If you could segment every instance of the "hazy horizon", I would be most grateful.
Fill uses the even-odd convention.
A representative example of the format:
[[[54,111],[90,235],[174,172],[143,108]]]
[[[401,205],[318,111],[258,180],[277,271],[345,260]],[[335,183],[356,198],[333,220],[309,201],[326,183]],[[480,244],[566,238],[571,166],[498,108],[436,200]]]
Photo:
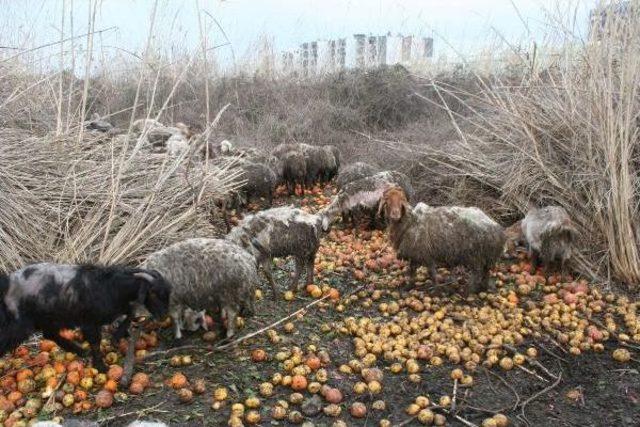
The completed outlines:
[[[248,52],[261,41],[267,40],[275,52],[296,49],[302,42],[350,36],[357,33],[380,35],[388,32],[434,37],[434,58],[473,52],[502,38],[517,43],[541,42],[545,37],[544,17],[547,12],[568,18],[573,13],[580,29],[586,28],[586,17],[595,0],[572,1],[542,0],[529,1],[507,0],[382,0],[265,1],[235,0],[192,1],[187,0],[158,0],[154,32],[154,47],[168,51],[182,49],[193,51],[200,47],[199,8],[204,31],[209,39],[209,46],[224,45],[215,50],[216,60],[222,64],[229,63],[234,57],[239,61],[250,56]],[[113,28],[96,36],[93,44],[105,56],[141,52],[147,42],[154,0],[104,0],[100,1],[78,0],[29,0],[19,3],[3,0],[3,18],[0,45],[18,48],[26,48],[60,40],[63,5],[66,9],[64,35],[70,37],[70,10],[72,5],[75,35],[88,32],[89,4],[97,5],[95,30]],[[85,38],[77,38],[76,46],[84,46]]]

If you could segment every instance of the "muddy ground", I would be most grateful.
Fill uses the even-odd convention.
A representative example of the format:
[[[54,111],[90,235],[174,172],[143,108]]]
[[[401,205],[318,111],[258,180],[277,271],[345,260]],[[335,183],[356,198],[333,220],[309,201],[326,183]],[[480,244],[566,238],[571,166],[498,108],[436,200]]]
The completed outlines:
[[[270,380],[273,373],[282,372],[281,364],[273,356],[283,348],[298,346],[305,349],[310,343],[329,352],[332,361],[326,367],[329,373],[328,383],[343,391],[342,414],[335,419],[321,413],[305,418],[317,426],[329,426],[337,419],[344,420],[348,426],[378,426],[381,419],[387,419],[394,425],[420,425],[417,420],[405,413],[405,408],[419,395],[428,396],[436,405],[441,395],[453,396],[452,381],[449,376],[453,366],[448,362],[436,367],[421,362],[421,382],[410,382],[406,373],[394,374],[389,372],[390,363],[380,358],[375,365],[385,372],[382,393],[375,395],[367,394],[356,396],[351,387],[361,378],[358,374],[343,374],[337,368],[355,358],[352,337],[338,332],[336,326],[347,316],[380,318],[376,305],[365,307],[356,300],[339,313],[333,304],[317,304],[293,321],[296,331],[289,333],[282,331],[282,324],[275,328],[283,340],[274,345],[264,333],[230,350],[214,352],[213,345],[202,341],[200,332],[189,336],[176,348],[169,347],[171,333],[169,329],[161,331],[161,343],[137,369],[150,374],[154,384],[142,396],[131,396],[109,409],[90,412],[87,417],[108,426],[122,426],[136,419],[158,419],[171,425],[190,426],[227,426],[231,403],[244,401],[247,396],[258,395],[259,384]],[[621,364],[612,359],[611,352],[618,344],[612,341],[607,342],[603,353],[586,352],[579,356],[573,356],[551,339],[544,336],[533,341],[530,337],[517,347],[520,351],[532,346],[539,350],[538,362],[549,372],[537,367],[504,371],[497,367],[489,369],[479,366],[473,374],[474,384],[468,388],[458,388],[456,410],[446,414],[448,426],[480,426],[484,419],[498,412],[505,414],[512,425],[553,426],[640,426],[640,361]],[[266,285],[263,299],[257,303],[257,315],[248,320],[240,335],[260,329],[315,301],[301,291],[293,301],[284,301],[281,294],[274,302]],[[182,403],[175,392],[163,382],[177,372],[183,372],[191,382],[200,377],[206,379],[207,391],[188,404]],[[357,281],[349,268],[323,274],[319,281],[339,289],[343,298],[363,285],[371,287],[369,277]],[[272,397],[262,399],[260,425],[293,425],[287,421],[275,421],[270,416],[270,409],[278,399],[287,399],[291,392],[289,387],[277,386]],[[212,392],[218,385],[229,389],[229,401],[219,410],[212,410]],[[349,415],[348,408],[356,400],[365,403],[369,409],[366,418],[356,419]],[[191,355],[194,363],[190,366],[172,367],[169,360],[176,355]],[[281,269],[276,275],[283,292],[291,263],[280,262]],[[266,362],[252,362],[250,355],[254,348],[263,348],[269,357]],[[386,401],[386,409],[381,411],[372,410],[370,403],[380,399]],[[418,286],[418,294],[429,293],[427,286]],[[300,198],[278,200],[279,205],[291,200],[300,204]],[[379,287],[384,278],[377,275],[374,286]],[[329,332],[321,332],[323,323],[331,326]],[[392,293],[383,294],[382,301],[392,299]],[[305,205],[314,203],[314,196],[309,196]],[[366,232],[354,240],[370,238]],[[436,407],[435,412],[446,413]],[[344,233],[354,233],[349,228]],[[483,304],[477,301],[469,304]]]

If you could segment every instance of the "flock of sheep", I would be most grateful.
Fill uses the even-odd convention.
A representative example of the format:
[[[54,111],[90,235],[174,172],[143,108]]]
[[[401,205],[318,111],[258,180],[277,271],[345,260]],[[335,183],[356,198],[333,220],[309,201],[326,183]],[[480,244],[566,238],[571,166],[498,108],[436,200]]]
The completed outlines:
[[[247,216],[223,238],[195,238],[176,243],[150,255],[139,268],[120,266],[69,265],[46,263],[30,265],[10,274],[0,275],[0,355],[14,348],[36,331],[42,331],[45,337],[55,341],[65,350],[80,352],[78,345],[61,337],[58,332],[63,328],[80,328],[90,345],[94,367],[105,370],[99,348],[102,327],[121,320],[113,338],[125,337],[131,322],[150,314],[155,317],[172,316],[175,338],[182,338],[182,330],[194,331],[207,326],[205,312],[213,315],[226,338],[235,335],[236,315],[249,316],[253,315],[255,289],[261,285],[259,270],[263,270],[275,299],[277,291],[271,268],[273,258],[292,256],[296,263],[290,286],[299,288],[303,274],[307,283],[313,283],[314,261],[323,236],[340,215],[345,222],[368,216],[375,222],[384,220],[389,230],[389,238],[399,258],[408,261],[408,283],[413,286],[417,267],[428,267],[432,282],[436,283],[436,267],[464,266],[471,277],[467,293],[487,290],[489,270],[504,252],[507,241],[512,243],[522,239],[529,248],[535,268],[540,261],[549,266],[559,263],[562,269],[570,258],[576,232],[566,211],[556,205],[531,209],[522,221],[506,230],[478,208],[453,206],[433,207],[423,203],[410,204],[415,195],[409,178],[400,172],[383,170],[360,162],[341,167],[340,151],[332,146],[314,146],[306,144],[281,144],[268,154],[250,150],[241,151],[225,140],[218,147],[212,147],[218,156],[241,156],[236,166],[242,169],[247,183],[241,190],[247,198],[262,197],[270,204],[275,185],[286,184],[291,193],[298,184],[303,190],[316,182],[326,182],[334,179],[339,191],[327,207],[313,215],[292,206],[272,207]],[[168,155],[185,149],[181,142],[189,144],[190,130],[182,124],[172,128],[157,125],[148,130],[149,144],[162,140]],[[137,122],[141,129],[148,127],[148,122]]]

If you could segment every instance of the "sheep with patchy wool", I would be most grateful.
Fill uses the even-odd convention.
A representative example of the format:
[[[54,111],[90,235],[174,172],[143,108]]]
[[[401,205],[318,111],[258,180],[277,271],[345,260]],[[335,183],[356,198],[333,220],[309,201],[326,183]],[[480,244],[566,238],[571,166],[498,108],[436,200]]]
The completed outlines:
[[[470,274],[471,278],[469,289],[465,289],[465,293],[483,291],[488,287],[489,271],[502,254],[506,238],[502,227],[478,208],[452,206],[432,207],[420,202],[413,209],[401,188],[393,187],[385,191],[379,207],[379,213],[384,213],[388,223],[389,238],[399,258],[409,262],[408,278],[410,285],[414,286],[416,270],[420,266],[428,266],[432,282],[436,283],[436,266],[453,267],[464,266]]]
[[[553,270],[560,270],[563,274],[567,264],[571,259],[577,232],[567,212],[563,207],[553,205],[540,208],[531,208],[527,213],[521,224],[522,229],[530,254],[533,270],[537,269],[542,261],[543,265]]]
[[[17,346],[36,331],[42,331],[44,338],[54,341],[65,351],[82,354],[83,350],[79,345],[60,336],[60,330],[79,327],[89,344],[94,367],[105,373],[106,369],[100,350],[101,332],[103,327],[124,316],[129,319],[136,318],[142,307],[156,318],[164,318],[168,312],[171,289],[170,283],[158,271],[120,266],[105,266],[41,263],[27,266],[9,275],[0,275],[0,356]]]
[[[336,185],[339,189],[342,188],[351,182],[374,175],[382,171],[376,166],[363,162],[356,162],[345,166],[339,173],[336,181]]]
[[[250,316],[254,314],[254,293],[259,284],[257,266],[255,257],[238,245],[228,240],[222,239],[196,238],[179,242],[149,255],[143,265],[158,271],[172,283],[172,288],[170,314],[174,322],[174,334],[176,339],[180,339],[182,335],[185,307],[196,311],[205,310],[210,313],[226,318],[227,327],[225,336],[230,337],[234,335],[237,315]],[[221,327],[223,322],[217,322]]]
[[[377,220],[376,213],[378,207],[385,190],[395,186],[402,188],[410,201],[414,196],[414,191],[409,179],[406,175],[395,171],[383,171],[368,177],[353,181],[344,186],[333,199],[330,205],[326,208],[325,212],[331,218],[335,218],[339,213],[343,218],[343,220],[352,221],[357,228],[356,220],[359,216],[366,215],[370,217],[371,224],[375,225]]]
[[[290,289],[298,288],[303,269],[306,273],[306,283],[313,283],[314,263],[323,233],[328,231],[330,225],[328,217],[322,214],[311,214],[290,206],[285,206],[265,210],[246,217],[228,234],[227,239],[244,247],[255,256],[265,273],[270,283],[275,297],[276,293],[276,287],[271,271],[271,259],[275,257],[282,257],[293,256],[295,261],[295,271],[290,285]]]

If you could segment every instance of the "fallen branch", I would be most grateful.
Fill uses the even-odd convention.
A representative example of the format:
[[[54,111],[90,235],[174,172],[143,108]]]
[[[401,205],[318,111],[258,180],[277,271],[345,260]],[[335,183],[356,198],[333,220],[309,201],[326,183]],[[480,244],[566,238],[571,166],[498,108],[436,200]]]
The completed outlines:
[[[538,361],[526,355],[524,355],[524,356],[528,363],[529,363],[539,368],[544,371],[547,375],[554,379],[558,378],[552,373],[543,365]],[[508,349],[514,353],[518,353],[517,349],[514,347],[504,343],[504,347]],[[546,381],[548,380],[543,380]]]
[[[520,365],[515,365],[517,368],[535,377],[544,382],[548,382],[550,381],[542,377],[535,372],[524,367]]]
[[[124,363],[123,375],[120,382],[123,386],[127,387],[132,377],[135,360],[135,344],[138,340],[140,336],[141,331],[139,326],[132,322],[130,328],[130,333],[128,345],[127,352]]]
[[[296,311],[277,321],[254,332],[248,334],[235,340],[223,345],[215,347],[213,351],[219,351],[236,345],[244,341],[253,337],[261,334],[268,330],[273,328],[281,324],[303,312],[322,301],[323,301],[329,297],[329,295],[325,295],[325,296],[321,298],[310,303]]]
[[[526,417],[525,412],[526,406],[531,402],[542,395],[547,393],[557,386],[561,382],[562,376],[562,372],[561,370],[558,376],[557,375],[557,380],[552,384],[544,389],[533,395],[524,401],[521,406],[521,414],[516,417],[525,423],[525,424],[530,425]]]
[[[138,417],[138,418],[144,415],[155,412],[161,412],[165,413],[169,411],[162,411],[157,409],[165,403],[165,401],[163,401],[151,407],[141,409],[136,411],[131,411],[126,413],[114,415],[112,416],[100,419],[96,422],[99,424],[103,424],[113,420],[123,418],[134,415]]]
[[[484,368],[485,372],[489,373],[499,379],[505,386],[511,390],[514,395],[516,399],[513,409],[514,410],[519,406],[520,400],[521,400],[519,395],[515,389],[503,378],[499,375],[491,371],[486,368]]]
[[[458,378],[454,379],[453,394],[451,405],[451,412],[455,412],[456,408],[457,391],[458,385]]]

